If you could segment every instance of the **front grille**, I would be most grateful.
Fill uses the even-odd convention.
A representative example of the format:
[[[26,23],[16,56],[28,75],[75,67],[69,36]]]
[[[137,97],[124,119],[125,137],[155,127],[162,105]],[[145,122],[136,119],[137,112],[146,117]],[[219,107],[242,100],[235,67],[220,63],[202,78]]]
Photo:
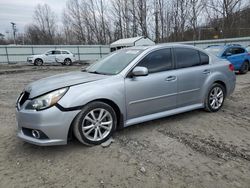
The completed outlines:
[[[25,92],[21,94],[19,99],[18,102],[21,107],[29,97],[30,93],[29,93],[25,91]]]

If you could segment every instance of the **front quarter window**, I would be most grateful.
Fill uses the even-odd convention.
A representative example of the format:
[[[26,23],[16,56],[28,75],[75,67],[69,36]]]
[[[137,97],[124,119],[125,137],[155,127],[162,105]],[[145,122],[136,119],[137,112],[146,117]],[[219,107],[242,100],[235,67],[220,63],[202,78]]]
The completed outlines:
[[[136,58],[140,53],[141,55],[142,50],[134,49],[124,49],[112,53],[102,59],[98,61],[88,68],[87,67],[87,72],[92,73],[101,74],[114,75],[120,73],[124,68],[128,66],[130,62]]]

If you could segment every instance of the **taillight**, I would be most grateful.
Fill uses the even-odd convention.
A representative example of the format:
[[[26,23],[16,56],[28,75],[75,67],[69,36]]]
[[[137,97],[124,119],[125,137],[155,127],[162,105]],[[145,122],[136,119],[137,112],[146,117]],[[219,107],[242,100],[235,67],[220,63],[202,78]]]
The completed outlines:
[[[234,71],[234,65],[233,64],[229,64],[229,69],[230,71]]]

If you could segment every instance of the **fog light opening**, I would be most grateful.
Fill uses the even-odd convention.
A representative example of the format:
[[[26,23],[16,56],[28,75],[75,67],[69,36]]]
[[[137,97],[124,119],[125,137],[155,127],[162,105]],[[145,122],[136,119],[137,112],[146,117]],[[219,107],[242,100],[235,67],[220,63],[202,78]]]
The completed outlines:
[[[32,131],[32,136],[37,139],[41,138],[40,137],[40,132],[37,130],[32,130],[31,133]]]

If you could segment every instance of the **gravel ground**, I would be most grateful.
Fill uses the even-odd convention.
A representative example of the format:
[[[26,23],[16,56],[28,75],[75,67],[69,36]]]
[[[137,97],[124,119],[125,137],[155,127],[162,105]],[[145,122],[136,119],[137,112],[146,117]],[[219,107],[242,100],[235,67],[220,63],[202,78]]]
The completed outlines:
[[[6,66],[0,68],[0,183],[0,187],[102,187],[214,187],[223,188],[250,187],[250,73],[243,75],[237,75],[237,85],[234,94],[227,99],[222,110],[217,113],[209,113],[202,110],[198,110],[161,119],[129,127],[119,131],[114,136],[115,142],[105,149],[101,146],[87,147],[82,145],[74,139],[67,146],[40,147],[23,142],[16,137],[15,104],[15,100],[26,84],[32,81],[59,73],[80,69],[80,66],[65,67],[60,66],[46,67],[20,66]]]

